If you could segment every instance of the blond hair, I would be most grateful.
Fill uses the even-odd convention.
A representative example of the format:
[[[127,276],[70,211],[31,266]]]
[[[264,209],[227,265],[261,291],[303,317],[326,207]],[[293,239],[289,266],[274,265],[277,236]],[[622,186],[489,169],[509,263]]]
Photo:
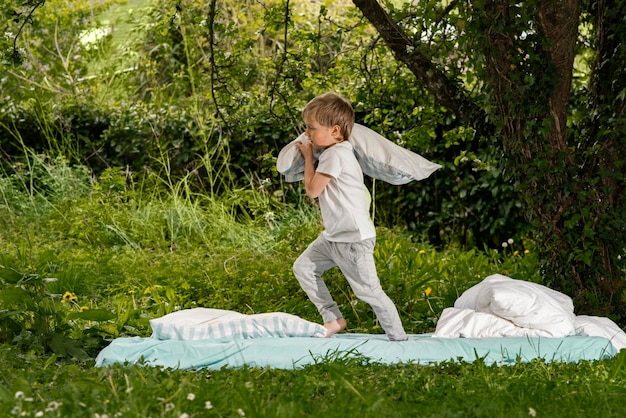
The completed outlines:
[[[348,140],[355,122],[355,113],[349,101],[336,93],[326,93],[312,99],[305,107],[302,112],[302,116],[304,120],[313,120],[323,126],[328,127],[339,126],[343,140]]]

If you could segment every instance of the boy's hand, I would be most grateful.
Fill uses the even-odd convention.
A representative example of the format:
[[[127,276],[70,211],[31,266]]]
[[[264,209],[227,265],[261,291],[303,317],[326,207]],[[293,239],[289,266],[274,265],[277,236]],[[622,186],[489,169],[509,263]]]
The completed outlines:
[[[313,146],[311,142],[310,141],[306,143],[301,142],[297,142],[296,145],[303,155],[305,159],[313,159]]]
[[[311,198],[317,198],[322,192],[331,179],[331,176],[324,173],[316,173],[314,165],[314,148],[311,141],[307,141],[305,142],[297,142],[296,145],[301,152],[305,160],[304,181],[306,193]]]

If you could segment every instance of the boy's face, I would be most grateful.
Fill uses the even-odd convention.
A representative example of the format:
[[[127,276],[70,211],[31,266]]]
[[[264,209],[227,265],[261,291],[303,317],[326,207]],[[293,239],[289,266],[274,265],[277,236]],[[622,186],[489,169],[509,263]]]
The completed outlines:
[[[340,129],[338,125],[331,127],[322,126],[314,120],[306,120],[306,129],[305,134],[311,141],[315,148],[325,149],[338,143],[339,131]]]

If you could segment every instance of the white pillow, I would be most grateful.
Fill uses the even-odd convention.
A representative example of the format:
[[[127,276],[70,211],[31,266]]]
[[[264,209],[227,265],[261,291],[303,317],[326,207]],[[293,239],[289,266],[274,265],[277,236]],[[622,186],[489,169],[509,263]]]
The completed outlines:
[[[373,178],[381,180],[394,185],[406,184],[414,180],[421,180],[428,177],[442,166],[430,161],[418,154],[401,147],[372,130],[360,124],[355,124],[352,131],[349,141],[353,146],[355,155],[364,173]],[[291,182],[302,180],[304,176],[304,158],[295,143],[307,140],[306,135],[302,134],[281,149],[278,156],[276,166],[278,171],[285,176],[286,181]]]
[[[303,180],[304,176],[304,166],[305,162],[301,152],[296,145],[299,142],[308,143],[309,141],[308,137],[303,133],[282,148],[277,158],[276,165],[277,171],[284,175],[287,182],[294,182]],[[318,152],[313,155],[316,161],[320,153]]]
[[[221,338],[244,338],[289,337],[326,337],[326,330],[322,325],[307,321],[297,316],[280,312],[246,315],[232,311],[207,308],[195,308],[176,312],[149,321],[153,331],[152,337],[157,339],[194,340]]]
[[[498,274],[487,277],[481,282],[464,292],[455,302],[454,307],[461,309],[472,309],[478,312],[490,313],[513,322],[516,326],[544,331],[554,337],[562,337],[575,334],[575,318],[572,298],[539,284],[514,279]]]

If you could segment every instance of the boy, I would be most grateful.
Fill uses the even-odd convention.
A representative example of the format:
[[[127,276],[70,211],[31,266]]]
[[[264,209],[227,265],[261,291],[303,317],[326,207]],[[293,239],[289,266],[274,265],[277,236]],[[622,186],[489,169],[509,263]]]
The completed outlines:
[[[321,314],[329,337],[346,328],[346,322],[322,279],[322,273],[335,266],[339,267],[357,297],[371,306],[390,341],[405,341],[407,337],[395,306],[382,289],[376,271],[373,254],[376,233],[374,225],[369,215],[370,195],[364,184],[362,171],[348,140],[354,124],[354,110],[348,101],[335,93],[326,93],[311,100],[303,110],[302,114],[306,127],[306,135],[310,141],[306,143],[301,142],[297,144],[305,160],[304,184],[307,195],[312,198],[318,198],[325,230],[308,247],[293,264],[293,271],[302,288]],[[314,149],[320,152],[316,169],[314,165]]]

